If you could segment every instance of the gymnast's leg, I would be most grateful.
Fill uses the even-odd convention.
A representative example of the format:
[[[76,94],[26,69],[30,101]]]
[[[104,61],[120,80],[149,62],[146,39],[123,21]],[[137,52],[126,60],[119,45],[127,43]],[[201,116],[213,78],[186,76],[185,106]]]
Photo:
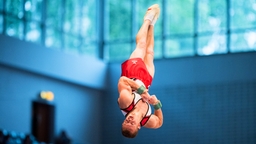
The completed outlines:
[[[154,59],[154,26],[150,25],[149,27],[148,36],[147,34],[148,38],[146,39],[148,39],[147,43],[146,52],[144,59],[144,62],[149,72],[153,79],[155,71],[154,61],[153,63]]]
[[[154,18],[149,27],[147,38],[146,52],[144,57],[144,61],[147,68],[149,72],[153,79],[155,72],[154,59],[154,26],[159,16],[160,12],[160,8],[158,6],[157,12]]]
[[[143,61],[146,54],[147,43],[149,27],[152,22],[154,18],[157,13],[157,11],[158,5],[154,5],[150,7],[149,7],[144,17],[144,21],[141,27],[136,36],[136,47],[135,49],[130,56],[130,60],[132,58],[141,58]]]

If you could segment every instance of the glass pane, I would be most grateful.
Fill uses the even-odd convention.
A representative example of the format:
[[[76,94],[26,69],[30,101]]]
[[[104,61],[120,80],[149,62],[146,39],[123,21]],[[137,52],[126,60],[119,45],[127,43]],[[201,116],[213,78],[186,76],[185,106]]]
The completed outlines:
[[[193,21],[194,19],[194,0],[166,0],[166,18],[165,16],[166,24],[166,32],[167,36],[169,34],[188,33],[193,33],[194,31]]]
[[[227,18],[226,5],[226,1],[224,0],[216,0],[212,1],[206,0],[199,0],[198,5],[199,10],[198,11],[199,14],[198,19],[198,31],[200,32],[211,31],[215,31],[226,30],[226,25],[227,21],[226,16]]]
[[[82,14],[81,31],[81,35],[84,37],[88,37],[88,38],[96,40],[97,38],[97,23],[96,19],[97,17],[96,12],[97,14],[96,1],[94,0],[87,0],[85,1],[83,0]]]
[[[3,9],[3,0],[0,0],[0,11],[4,10]]]
[[[47,28],[46,31],[45,46],[48,47],[52,47],[60,49],[61,47],[61,32],[57,30],[51,28]]]
[[[79,34],[80,32],[80,28],[81,24],[80,26],[81,20],[80,18],[81,14],[81,7],[79,1],[80,0],[66,0],[65,9],[66,10],[64,24],[64,31],[67,32],[74,34]]]
[[[132,22],[131,13],[132,15],[131,6],[131,1],[128,1],[128,0],[120,2],[119,0],[108,0],[106,4],[106,8],[105,23],[106,26],[105,37],[107,40],[122,39],[131,39],[132,27]]]
[[[29,41],[40,43],[41,43],[41,30],[40,23],[32,22],[28,22],[26,26],[27,26],[26,31],[27,29],[26,36],[26,40]]]
[[[137,4],[136,2],[136,9],[137,11],[135,16],[137,17],[137,25],[136,29],[138,29],[135,31],[138,31],[141,26],[145,15],[148,8],[149,7],[154,4],[159,4],[161,10],[159,18],[156,23],[155,25],[154,32],[155,36],[161,35],[162,33],[162,19],[163,19],[162,15],[163,11],[162,7],[161,3],[162,5],[162,0],[136,0]],[[135,19],[134,17],[133,19]]]
[[[89,54],[89,55],[94,57],[98,57],[98,45],[97,44],[85,43],[84,43],[81,48],[81,53],[84,54]]]
[[[129,58],[132,52],[131,49],[131,44],[129,43],[116,43],[112,45],[108,45],[104,47],[105,51],[104,55],[105,59],[110,61],[119,60],[124,60]]]
[[[231,34],[231,49],[230,47],[231,52],[241,52],[252,51],[256,51],[256,31],[250,31],[243,33],[239,33]]]
[[[256,26],[256,6],[256,0],[230,0],[231,7],[230,11],[231,23],[231,29],[247,28],[251,28]]]
[[[155,38],[154,45],[154,58],[157,59],[163,58],[162,47],[162,40],[156,40]]]
[[[19,17],[20,18],[24,17],[23,16],[22,1],[23,0],[6,0],[6,9],[7,13],[12,14]]]
[[[3,31],[3,17],[1,13],[0,15],[0,32],[2,35]]]
[[[198,38],[198,47],[197,51],[199,55],[207,55],[216,54],[227,53],[226,40],[226,35],[216,33],[211,36],[207,36],[201,37]]]
[[[193,47],[193,38],[176,38],[174,39],[170,39],[166,40],[165,45],[165,51],[164,53],[165,57],[169,58],[176,57],[189,56],[193,56],[195,53]]]
[[[26,0],[25,3],[24,7],[25,9],[25,15],[27,20],[34,20],[41,21],[42,13],[42,0]]]
[[[51,26],[58,29],[61,29],[61,21],[62,17],[61,8],[62,0],[49,0],[47,1],[46,12],[46,24],[47,26]]]
[[[81,43],[78,37],[73,36],[65,34],[64,35],[64,47],[65,51],[77,53],[81,52],[79,50],[79,48],[81,44]]]
[[[20,39],[23,39],[23,22],[19,20],[15,19],[11,17],[6,16],[5,18],[6,24],[6,35],[16,37]]]

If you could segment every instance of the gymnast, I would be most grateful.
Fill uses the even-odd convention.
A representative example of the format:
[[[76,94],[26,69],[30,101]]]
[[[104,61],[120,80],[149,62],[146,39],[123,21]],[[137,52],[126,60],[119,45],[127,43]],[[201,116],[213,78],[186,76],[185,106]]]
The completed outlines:
[[[136,47],[130,56],[130,58],[124,62],[123,62],[121,66],[122,70],[121,76],[118,82],[118,90],[119,94],[118,101],[118,105],[125,117],[125,119],[122,124],[122,132],[123,136],[130,138],[135,138],[138,132],[141,127],[156,129],[161,127],[163,123],[163,114],[161,109],[162,105],[155,95],[149,96],[148,89],[152,82],[154,75],[155,71],[154,62],[153,64],[154,56],[154,26],[160,14],[160,10],[159,5],[155,4],[150,6],[145,14],[143,23],[136,36]],[[154,107],[154,113],[152,113],[151,106]]]

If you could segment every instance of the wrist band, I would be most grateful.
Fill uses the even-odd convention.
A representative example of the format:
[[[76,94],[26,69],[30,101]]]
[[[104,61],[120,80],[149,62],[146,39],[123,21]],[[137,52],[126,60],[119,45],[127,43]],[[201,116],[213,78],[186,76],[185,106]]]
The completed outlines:
[[[158,103],[154,105],[154,109],[157,110],[161,108],[162,106],[161,102],[159,100]]]
[[[137,93],[141,95],[144,91],[146,88],[142,85],[137,89]]]

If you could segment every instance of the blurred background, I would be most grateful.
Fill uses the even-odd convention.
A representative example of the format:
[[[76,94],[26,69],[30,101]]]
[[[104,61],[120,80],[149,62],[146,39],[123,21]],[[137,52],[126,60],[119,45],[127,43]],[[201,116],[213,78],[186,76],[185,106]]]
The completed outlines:
[[[68,143],[81,144],[126,144],[130,143],[137,144],[141,143],[178,144],[256,144],[256,138],[256,6],[256,0],[129,0],[0,0],[0,142],[19,143],[26,142],[65,143],[63,139]],[[150,94],[156,94],[163,104],[164,124],[160,129],[155,130],[142,128],[135,139],[124,138],[121,133],[121,124],[124,118],[117,105],[117,82],[121,72],[120,64],[127,59],[135,47],[135,37],[143,21],[144,15],[148,7],[155,3],[159,4],[161,9],[161,15],[155,26],[155,61],[156,73],[150,90]]]

